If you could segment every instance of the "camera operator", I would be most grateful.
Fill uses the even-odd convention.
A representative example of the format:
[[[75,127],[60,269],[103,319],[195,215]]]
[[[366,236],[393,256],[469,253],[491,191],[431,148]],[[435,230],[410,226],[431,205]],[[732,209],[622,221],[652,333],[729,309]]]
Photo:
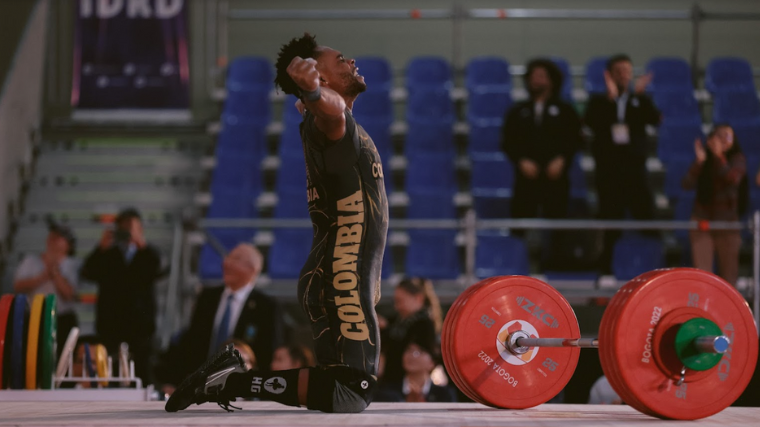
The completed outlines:
[[[161,266],[160,254],[157,249],[146,243],[143,232],[141,217],[137,209],[127,208],[120,212],[115,218],[115,227],[109,227],[104,230],[99,244],[87,257],[80,273],[81,277],[96,283],[98,287],[95,327],[97,334],[111,355],[117,354],[121,342],[127,342],[134,360],[136,375],[142,379],[144,384],[152,382],[149,377],[153,338],[156,326],[156,302],[154,292],[155,283],[160,276]]]

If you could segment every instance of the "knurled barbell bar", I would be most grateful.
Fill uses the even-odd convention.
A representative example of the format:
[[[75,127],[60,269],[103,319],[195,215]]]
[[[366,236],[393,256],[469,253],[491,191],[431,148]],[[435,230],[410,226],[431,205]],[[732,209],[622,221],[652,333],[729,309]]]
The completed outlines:
[[[577,320],[571,306],[558,291],[538,279],[521,276],[503,276],[486,279],[471,286],[460,295],[447,313],[442,334],[442,347],[444,362],[453,380],[462,391],[475,401],[500,408],[527,408],[547,402],[566,386],[577,366],[580,348],[598,348],[603,370],[613,388],[628,405],[653,416],[676,419],[698,419],[717,413],[735,401],[747,386],[754,371],[758,352],[758,337],[752,314],[744,298],[729,284],[713,274],[696,269],[678,268],[651,271],[632,279],[616,293],[604,313],[597,338],[581,338]]]

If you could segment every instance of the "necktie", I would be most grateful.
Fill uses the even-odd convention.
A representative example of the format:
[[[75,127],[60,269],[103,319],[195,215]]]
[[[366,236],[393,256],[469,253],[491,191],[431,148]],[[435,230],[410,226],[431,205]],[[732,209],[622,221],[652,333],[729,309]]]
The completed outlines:
[[[225,309],[220,323],[218,328],[216,332],[216,338],[212,347],[209,353],[214,354],[220,349],[223,343],[227,340],[229,333],[229,328],[231,317],[231,304],[234,297],[231,293],[227,298]]]

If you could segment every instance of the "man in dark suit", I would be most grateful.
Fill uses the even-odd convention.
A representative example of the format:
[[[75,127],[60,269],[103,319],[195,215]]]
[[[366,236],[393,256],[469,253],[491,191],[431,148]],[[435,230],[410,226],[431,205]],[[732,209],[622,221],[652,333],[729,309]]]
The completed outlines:
[[[652,77],[651,75],[642,76],[633,85],[633,70],[631,59],[625,55],[615,55],[608,60],[605,75],[607,93],[592,96],[586,109],[585,122],[593,132],[592,150],[596,165],[595,176],[599,206],[598,215],[600,219],[624,219],[627,208],[633,218],[640,220],[654,219],[654,202],[648,183],[646,164],[648,148],[646,130],[647,125],[655,126],[659,124],[661,117],[652,100],[644,92]],[[612,246],[620,232],[605,233],[605,249],[601,268],[608,271],[611,258]]]
[[[147,243],[144,237],[140,213],[135,209],[129,208],[120,212],[115,219],[115,228],[105,228],[99,245],[87,257],[80,272],[82,278],[95,282],[98,287],[95,326],[96,332],[111,355],[117,354],[121,343],[126,341],[135,363],[135,374],[146,383],[152,382],[150,376],[150,363],[156,326],[156,302],[154,292],[155,282],[159,279],[161,272],[161,259],[158,250]]]
[[[156,371],[156,377],[166,384],[163,389],[169,395],[182,379],[202,365],[209,355],[216,353],[228,339],[235,338],[241,340],[250,346],[254,353],[258,366],[265,369],[270,366],[273,352],[283,341],[283,328],[282,313],[276,300],[255,289],[255,282],[262,269],[263,263],[262,254],[251,244],[239,244],[223,260],[223,274],[224,286],[206,288],[198,296],[189,327],[183,334],[178,345],[167,352],[166,363],[161,364]]]
[[[575,153],[581,148],[581,121],[573,106],[560,98],[563,77],[556,65],[548,59],[533,59],[527,66],[524,82],[529,94],[529,99],[518,103],[508,111],[502,130],[502,148],[514,164],[515,176],[514,197],[512,203],[512,216],[516,218],[534,218],[539,216],[539,209],[542,209],[541,216],[554,219],[565,218],[567,214],[570,188],[569,173]]]

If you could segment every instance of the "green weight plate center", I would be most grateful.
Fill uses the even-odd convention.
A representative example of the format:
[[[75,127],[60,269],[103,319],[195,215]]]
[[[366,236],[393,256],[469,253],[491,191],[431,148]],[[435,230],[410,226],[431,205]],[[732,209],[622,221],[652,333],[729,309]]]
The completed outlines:
[[[675,342],[675,350],[678,357],[685,367],[691,370],[698,371],[704,371],[712,368],[719,363],[723,355],[718,353],[707,353],[699,351],[695,344],[697,338],[709,336],[721,336],[723,333],[719,326],[707,319],[698,317],[689,320],[680,327],[676,335]]]

